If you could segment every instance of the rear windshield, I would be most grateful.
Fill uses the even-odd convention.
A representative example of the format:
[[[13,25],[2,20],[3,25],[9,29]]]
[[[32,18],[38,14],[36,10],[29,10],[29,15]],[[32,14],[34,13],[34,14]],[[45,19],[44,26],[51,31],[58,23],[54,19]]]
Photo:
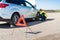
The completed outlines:
[[[2,0],[0,0],[1,3]]]
[[[5,1],[9,3],[20,4],[24,4],[25,6],[25,1],[23,0],[7,0]]]

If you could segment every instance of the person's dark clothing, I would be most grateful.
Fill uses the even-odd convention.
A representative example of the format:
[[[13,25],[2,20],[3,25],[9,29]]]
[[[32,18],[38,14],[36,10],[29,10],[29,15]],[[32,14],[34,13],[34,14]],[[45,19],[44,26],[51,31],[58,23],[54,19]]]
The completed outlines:
[[[42,13],[41,16],[41,21],[45,21],[46,19],[45,13]]]

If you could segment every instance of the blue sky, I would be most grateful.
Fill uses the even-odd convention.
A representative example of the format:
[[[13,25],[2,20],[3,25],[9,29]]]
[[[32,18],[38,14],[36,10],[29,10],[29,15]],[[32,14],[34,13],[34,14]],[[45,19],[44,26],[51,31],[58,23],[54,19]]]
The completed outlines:
[[[48,10],[46,9],[52,10],[50,9],[57,10],[58,9],[59,11],[60,7],[60,0],[36,0],[36,4],[38,9],[41,9],[39,8],[43,9]]]

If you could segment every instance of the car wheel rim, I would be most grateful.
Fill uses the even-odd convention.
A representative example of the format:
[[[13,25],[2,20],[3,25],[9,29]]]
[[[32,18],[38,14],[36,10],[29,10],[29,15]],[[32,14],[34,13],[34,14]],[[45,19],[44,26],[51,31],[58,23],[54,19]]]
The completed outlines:
[[[16,24],[19,18],[19,16],[18,15],[14,15],[13,20],[13,24]]]

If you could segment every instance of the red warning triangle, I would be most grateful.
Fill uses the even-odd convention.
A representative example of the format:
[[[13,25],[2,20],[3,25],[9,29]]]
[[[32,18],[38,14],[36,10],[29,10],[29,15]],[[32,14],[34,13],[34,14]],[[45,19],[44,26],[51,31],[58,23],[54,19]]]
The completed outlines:
[[[25,20],[23,14],[18,20],[16,24],[16,26],[22,27],[20,26],[25,27],[27,26],[27,24]]]

